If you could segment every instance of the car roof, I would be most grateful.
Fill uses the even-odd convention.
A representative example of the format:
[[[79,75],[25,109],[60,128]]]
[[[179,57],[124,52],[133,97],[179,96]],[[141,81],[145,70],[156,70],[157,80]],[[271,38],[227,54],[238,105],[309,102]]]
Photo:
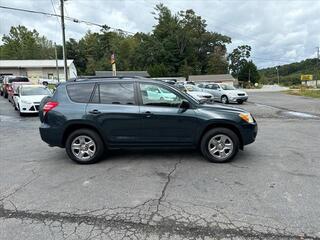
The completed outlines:
[[[117,76],[105,77],[95,76],[91,76],[89,77],[83,77],[71,79],[65,82],[60,83],[63,84],[67,84],[67,85],[71,83],[90,83],[105,82],[124,81],[130,81],[137,82],[135,81],[144,82],[156,83],[160,84],[169,85],[163,81],[147,78],[136,76]]]

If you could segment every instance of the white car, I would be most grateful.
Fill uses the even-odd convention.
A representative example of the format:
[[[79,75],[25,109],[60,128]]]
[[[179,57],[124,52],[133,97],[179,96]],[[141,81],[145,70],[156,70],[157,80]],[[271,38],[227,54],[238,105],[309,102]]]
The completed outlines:
[[[214,98],[212,94],[202,91],[201,89],[194,85],[190,84],[177,84],[176,86],[179,90],[183,91],[191,96],[195,99],[199,101],[201,101],[211,103],[214,101]]]
[[[176,95],[175,95],[163,88],[158,87],[154,86],[150,86],[147,85],[147,87],[141,91],[145,92],[149,100],[151,99],[152,100],[172,100],[176,98]]]
[[[203,83],[198,85],[199,88],[203,91],[209,93],[213,95],[215,100],[221,102],[225,104],[230,103],[237,103],[241,104],[246,101],[247,101],[248,97],[248,95],[245,91],[235,88],[234,86],[220,83]]]
[[[22,115],[26,113],[38,113],[39,111],[39,107],[40,103],[43,98],[48,96],[52,96],[52,92],[45,86],[41,85],[20,85],[17,89],[16,93],[14,95],[14,103],[15,109],[19,111],[20,115]]]

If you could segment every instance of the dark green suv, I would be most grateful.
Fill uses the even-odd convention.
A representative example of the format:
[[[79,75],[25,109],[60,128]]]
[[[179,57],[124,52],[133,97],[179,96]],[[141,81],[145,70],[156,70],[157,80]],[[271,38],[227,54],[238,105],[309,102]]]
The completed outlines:
[[[111,78],[97,78],[77,79],[62,83],[58,86],[52,98],[47,98],[42,102],[40,112],[40,119],[42,123],[40,127],[41,138],[50,145],[66,148],[67,153],[72,160],[82,164],[98,162],[105,150],[128,148],[196,148],[200,149],[204,157],[210,161],[219,163],[230,161],[244,145],[250,144],[255,140],[257,133],[257,123],[251,114],[241,109],[217,105],[210,105],[199,102],[188,95],[165,83],[148,79],[129,77],[115,77]]]

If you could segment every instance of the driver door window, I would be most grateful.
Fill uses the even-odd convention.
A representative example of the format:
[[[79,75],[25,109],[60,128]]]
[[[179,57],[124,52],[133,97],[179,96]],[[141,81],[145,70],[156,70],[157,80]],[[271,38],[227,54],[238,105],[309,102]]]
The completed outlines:
[[[177,95],[173,92],[165,88],[153,84],[141,83],[140,86],[140,90],[142,101],[142,105],[153,106],[174,107],[179,107],[182,101],[182,99]]]

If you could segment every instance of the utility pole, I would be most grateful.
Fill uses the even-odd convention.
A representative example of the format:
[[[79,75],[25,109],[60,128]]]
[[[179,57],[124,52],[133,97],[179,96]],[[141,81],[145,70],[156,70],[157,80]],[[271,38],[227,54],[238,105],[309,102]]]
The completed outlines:
[[[251,80],[251,69],[249,67],[249,71],[248,80],[250,86]]]
[[[320,68],[319,64],[320,52],[320,47],[317,47],[317,60],[316,69],[317,67],[316,76],[316,89],[318,87],[318,83],[319,73],[319,66]]]
[[[276,67],[277,73],[278,85],[280,84],[280,80],[279,71],[279,67],[278,66]]]
[[[57,79],[59,83],[60,82],[59,77],[59,68],[58,63],[57,52],[56,43],[54,43],[55,53],[56,68]]]
[[[65,44],[65,32],[64,15],[64,1],[66,0],[60,0],[61,6],[61,20],[62,32],[62,36],[63,52],[64,69],[65,80],[67,81],[68,80],[67,67],[67,60]]]

